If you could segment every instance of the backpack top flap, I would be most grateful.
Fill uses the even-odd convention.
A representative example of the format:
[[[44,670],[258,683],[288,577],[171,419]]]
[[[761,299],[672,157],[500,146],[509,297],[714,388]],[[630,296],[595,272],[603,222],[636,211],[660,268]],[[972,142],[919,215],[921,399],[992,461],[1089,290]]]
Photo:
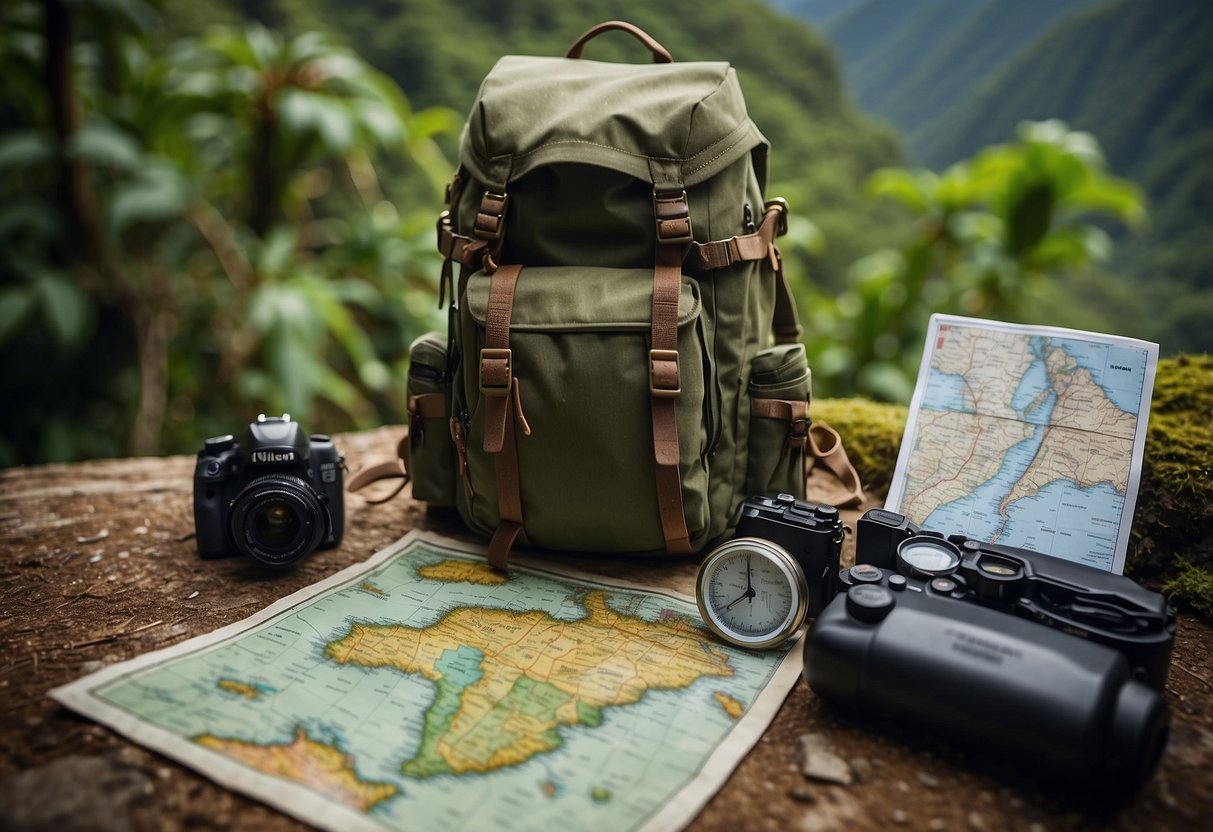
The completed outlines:
[[[735,71],[725,62],[698,62],[632,65],[563,58],[507,56],[499,60],[483,82],[461,137],[460,161],[487,186],[504,190],[511,181],[540,166],[567,161],[611,168],[662,188],[694,186],[761,146],[764,160],[767,141],[749,118]],[[766,170],[758,170],[761,187]]]

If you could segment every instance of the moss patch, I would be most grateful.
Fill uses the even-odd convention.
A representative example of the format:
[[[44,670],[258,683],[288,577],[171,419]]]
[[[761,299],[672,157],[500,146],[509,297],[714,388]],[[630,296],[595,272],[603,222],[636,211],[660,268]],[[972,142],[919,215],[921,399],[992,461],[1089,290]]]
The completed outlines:
[[[1174,600],[1213,618],[1213,355],[1193,355],[1160,360],[1155,383],[1140,486],[1125,573],[1166,592]],[[887,491],[895,465],[907,415],[907,408],[856,399],[814,400],[811,409],[812,418],[831,424],[843,438],[850,457],[873,496],[882,497]]]
[[[1143,472],[1126,572],[1152,584],[1158,581],[1169,596],[1208,616],[1213,616],[1213,355],[1181,356],[1159,361],[1143,465]]]

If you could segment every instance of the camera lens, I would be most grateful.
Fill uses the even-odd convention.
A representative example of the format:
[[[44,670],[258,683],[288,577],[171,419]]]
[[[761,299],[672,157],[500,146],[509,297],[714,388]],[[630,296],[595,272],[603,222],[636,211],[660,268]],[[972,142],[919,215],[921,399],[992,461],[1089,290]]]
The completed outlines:
[[[261,506],[256,512],[252,520],[256,539],[268,547],[278,549],[286,547],[297,537],[301,524],[299,517],[285,502],[273,502]]]
[[[956,547],[945,541],[934,537],[916,536],[904,540],[897,548],[897,561],[898,571],[910,577],[925,579],[950,575],[955,572],[960,563],[960,555]]]
[[[265,565],[276,567],[288,566],[316,549],[324,538],[329,526],[329,514],[320,498],[306,481],[292,475],[266,475],[251,482],[234,501],[231,514],[232,536],[239,550]]]

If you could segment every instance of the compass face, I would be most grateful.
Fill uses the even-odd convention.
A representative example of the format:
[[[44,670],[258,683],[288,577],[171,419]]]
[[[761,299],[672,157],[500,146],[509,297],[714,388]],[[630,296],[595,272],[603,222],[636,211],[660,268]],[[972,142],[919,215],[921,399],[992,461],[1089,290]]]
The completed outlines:
[[[807,611],[807,584],[800,566],[780,546],[754,538],[742,538],[730,542],[713,551],[703,562],[697,584],[697,599],[705,622],[718,636],[735,645],[753,648],[773,646],[794,635],[803,622]]]

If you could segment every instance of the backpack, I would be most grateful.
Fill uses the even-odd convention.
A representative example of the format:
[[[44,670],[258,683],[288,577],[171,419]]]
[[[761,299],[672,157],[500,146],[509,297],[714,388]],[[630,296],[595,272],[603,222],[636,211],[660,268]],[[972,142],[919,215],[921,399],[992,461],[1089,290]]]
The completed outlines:
[[[461,136],[459,161],[437,227],[442,266],[439,305],[451,290],[448,333],[423,335],[411,345],[407,387],[409,431],[399,450],[415,497],[434,506],[455,506],[470,529],[490,538],[489,561],[503,570],[514,544],[561,551],[692,554],[730,534],[747,496],[786,493],[804,499],[807,448],[837,464],[837,434],[809,429],[810,376],[794,303],[774,240],[787,229],[787,205],[780,199],[764,200],[768,143],[749,118],[734,69],[724,62],[675,63],[664,47],[630,23],[611,21],[590,29],[560,58],[506,56],[484,79]],[[609,29],[629,32],[652,52],[654,63],[638,66],[582,60],[584,43]],[[861,494],[852,468],[852,494]]]

